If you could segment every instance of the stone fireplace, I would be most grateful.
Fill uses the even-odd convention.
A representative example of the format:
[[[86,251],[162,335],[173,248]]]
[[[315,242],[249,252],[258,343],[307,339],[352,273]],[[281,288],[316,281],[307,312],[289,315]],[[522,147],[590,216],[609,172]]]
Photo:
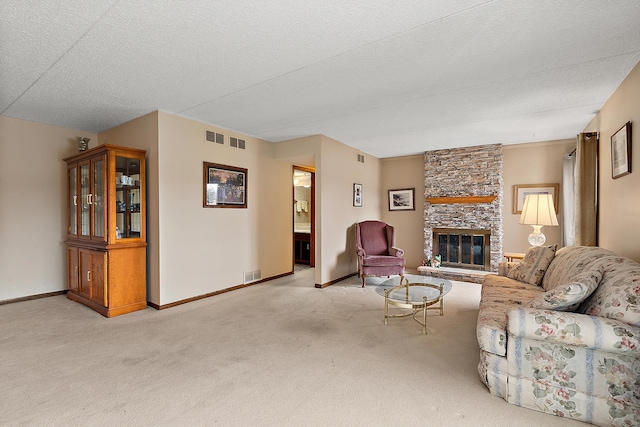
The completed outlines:
[[[425,259],[431,259],[436,255],[441,255],[444,266],[492,271],[496,272],[502,257],[503,228],[502,223],[503,189],[503,148],[501,144],[430,151],[425,153],[425,194],[426,202],[424,206],[424,251]],[[442,233],[438,230],[446,230],[452,232]]]

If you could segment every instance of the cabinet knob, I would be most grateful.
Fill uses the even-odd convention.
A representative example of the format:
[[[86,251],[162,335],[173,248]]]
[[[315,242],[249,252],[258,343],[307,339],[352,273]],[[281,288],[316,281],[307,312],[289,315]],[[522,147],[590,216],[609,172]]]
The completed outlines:
[[[90,270],[88,270],[87,273],[87,282],[90,282],[91,281],[90,274]]]

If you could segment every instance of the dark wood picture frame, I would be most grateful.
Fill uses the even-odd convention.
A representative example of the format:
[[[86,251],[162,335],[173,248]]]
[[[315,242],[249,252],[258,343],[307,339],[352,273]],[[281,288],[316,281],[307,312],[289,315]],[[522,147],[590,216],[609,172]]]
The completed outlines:
[[[248,170],[244,168],[237,167],[207,162],[203,162],[203,207],[208,208],[247,208],[247,192]]]
[[[611,155],[612,179],[616,179],[631,173],[631,122],[628,122],[611,136]]]
[[[363,189],[363,185],[358,183],[354,183],[353,186],[353,206],[356,207],[361,207],[363,206],[362,201],[363,193],[362,195]]]
[[[392,189],[388,190],[389,211],[415,210],[415,188],[411,188],[407,189]]]

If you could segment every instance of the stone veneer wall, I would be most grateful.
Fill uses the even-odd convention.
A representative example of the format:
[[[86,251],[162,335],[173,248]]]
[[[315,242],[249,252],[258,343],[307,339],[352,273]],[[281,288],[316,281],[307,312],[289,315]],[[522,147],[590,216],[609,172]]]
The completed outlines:
[[[424,208],[424,243],[425,259],[432,258],[433,228],[451,228],[491,230],[490,248],[491,252],[491,271],[496,272],[503,256],[503,229],[502,218],[503,196],[503,146],[499,144],[430,151],[425,153],[425,197],[489,196],[496,195],[496,199],[492,203],[432,204],[425,201]]]

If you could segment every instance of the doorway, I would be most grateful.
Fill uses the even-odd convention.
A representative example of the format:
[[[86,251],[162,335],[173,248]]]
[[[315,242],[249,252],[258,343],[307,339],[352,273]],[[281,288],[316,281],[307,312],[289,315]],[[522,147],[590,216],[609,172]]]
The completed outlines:
[[[294,166],[293,173],[293,255],[294,271],[300,269],[307,267],[315,267],[315,216],[314,212],[315,204],[315,174],[313,169],[300,166]]]

